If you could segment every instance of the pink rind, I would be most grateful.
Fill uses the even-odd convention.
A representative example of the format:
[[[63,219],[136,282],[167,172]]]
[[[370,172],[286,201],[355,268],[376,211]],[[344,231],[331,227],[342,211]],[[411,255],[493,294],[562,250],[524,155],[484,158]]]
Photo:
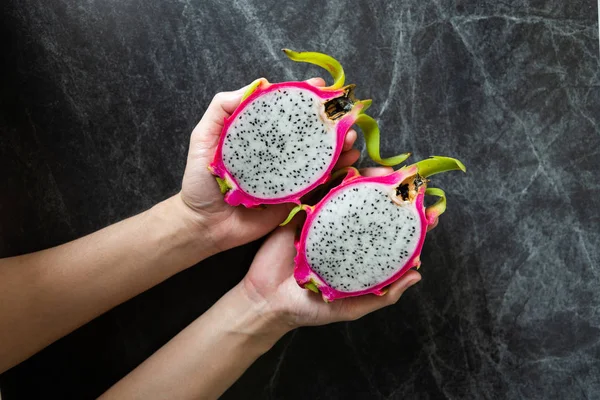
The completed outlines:
[[[344,298],[359,296],[368,294],[383,295],[387,286],[396,281],[412,268],[420,265],[420,256],[425,238],[427,227],[424,204],[425,187],[421,187],[415,200],[421,224],[421,235],[414,253],[392,277],[369,289],[352,292],[344,292],[331,288],[316,272],[312,270],[306,258],[306,242],[309,229],[322,206],[340,191],[352,186],[370,182],[384,184],[392,186],[401,182],[409,176],[414,175],[417,171],[416,167],[402,168],[391,175],[375,177],[361,177],[351,173],[340,185],[333,189],[313,208],[307,210],[307,216],[300,237],[295,243],[297,253],[295,260],[294,276],[298,284],[303,287],[312,281],[318,288],[324,300],[328,302]]]
[[[323,175],[310,186],[294,194],[276,198],[261,198],[255,197],[243,191],[233,176],[227,171],[222,158],[222,150],[227,130],[234,120],[244,109],[246,105],[262,95],[271,91],[293,87],[308,90],[325,100],[338,97],[344,94],[344,89],[333,90],[320,88],[304,82],[287,82],[270,84],[264,79],[253,93],[245,99],[241,103],[230,117],[225,119],[224,124],[217,148],[212,162],[209,166],[209,170],[216,176],[225,180],[232,188],[225,194],[224,201],[230,205],[235,206],[241,205],[250,208],[260,205],[291,203],[300,204],[300,199],[315,188],[326,182],[341,153],[346,132],[350,129],[357,117],[358,111],[349,113],[337,122],[336,131],[337,138],[335,154]]]

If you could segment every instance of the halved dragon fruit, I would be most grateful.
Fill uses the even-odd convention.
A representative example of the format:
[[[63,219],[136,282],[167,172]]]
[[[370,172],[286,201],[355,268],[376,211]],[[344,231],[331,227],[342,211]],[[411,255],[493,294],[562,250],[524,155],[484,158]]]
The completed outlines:
[[[420,266],[420,254],[428,227],[433,227],[447,206],[444,192],[437,188],[427,188],[428,177],[434,174],[451,170],[467,171],[461,161],[446,157],[433,157],[405,167],[385,176],[363,177],[352,167],[340,185],[334,188],[315,206],[301,205],[294,208],[285,223],[289,222],[298,211],[304,210],[308,213],[300,236],[296,243],[297,255],[295,259],[294,277],[300,286],[321,293],[326,301],[367,294],[383,295],[387,286],[398,279],[411,268]],[[425,194],[440,197],[436,203],[428,207],[423,206]]]
[[[397,165],[407,158],[409,153],[383,159],[379,155],[379,131],[376,121],[364,113],[371,104],[371,100],[357,100],[353,94],[355,85],[344,86],[345,76],[341,64],[328,55],[312,52],[296,52],[284,49],[285,54],[294,61],[316,64],[330,71],[335,83],[328,87],[318,87],[305,82],[270,83],[264,78],[256,80],[246,92],[240,105],[225,122],[213,161],[209,167],[217,180],[228,204],[252,207],[263,204],[274,204],[290,202],[300,204],[300,198],[327,180],[341,152],[346,133],[354,123],[363,131],[370,158],[383,165]]]

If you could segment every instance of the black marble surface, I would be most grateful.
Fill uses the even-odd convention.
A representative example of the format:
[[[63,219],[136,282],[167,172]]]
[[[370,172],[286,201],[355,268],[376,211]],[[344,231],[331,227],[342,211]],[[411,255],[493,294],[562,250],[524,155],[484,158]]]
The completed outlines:
[[[375,99],[372,113],[382,125],[384,154],[413,150],[414,160],[434,154],[457,156],[466,163],[469,174],[445,174],[434,181],[448,193],[449,204],[440,226],[429,235],[423,253],[423,281],[407,292],[399,304],[354,322],[299,330],[289,335],[259,361],[222,397],[226,399],[517,399],[600,399],[600,185],[598,177],[600,150],[600,73],[597,2],[590,0],[407,0],[400,2],[342,2],[97,0],[5,0],[1,6],[0,143],[0,256],[17,255],[66,242],[143,210],[179,190],[189,134],[215,92],[238,88],[263,75],[272,81],[303,79],[323,73],[318,68],[286,60],[279,48],[326,51],[341,60],[360,97]],[[99,395],[199,315],[242,277],[259,243],[254,243],[203,262],[96,319],[0,377],[3,400],[40,398],[85,399]]]

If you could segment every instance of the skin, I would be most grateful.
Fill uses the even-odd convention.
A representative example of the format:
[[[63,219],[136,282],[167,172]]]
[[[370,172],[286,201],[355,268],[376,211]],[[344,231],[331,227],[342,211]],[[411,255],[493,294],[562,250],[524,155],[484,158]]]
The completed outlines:
[[[217,183],[206,168],[213,156],[224,120],[239,104],[245,88],[236,91],[217,94],[191,135],[189,152],[181,192],[136,216],[64,245],[34,253],[0,260],[0,374],[53,342],[108,310],[210,256],[270,234],[256,256],[246,277],[212,307],[138,367],[106,392],[101,398],[144,398],[213,399],[219,396],[261,355],[268,351],[281,336],[298,327],[352,320],[396,302],[406,289],[421,279],[417,271],[411,271],[393,285],[384,297],[368,296],[341,300],[331,304],[324,303],[318,295],[298,287],[292,276],[294,254],[293,238],[296,221],[283,228],[276,228],[287,216],[290,205],[269,206],[265,209],[249,209],[225,205]],[[338,167],[350,165],[358,159],[359,152],[352,148],[357,133],[351,130],[347,135]],[[363,172],[369,174],[390,173],[386,167]],[[313,79],[310,83],[323,86],[323,79]]]

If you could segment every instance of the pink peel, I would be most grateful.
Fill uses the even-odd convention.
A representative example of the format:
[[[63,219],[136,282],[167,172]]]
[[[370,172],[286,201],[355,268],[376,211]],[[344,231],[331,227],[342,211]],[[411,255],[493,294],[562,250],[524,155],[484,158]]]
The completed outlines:
[[[310,265],[307,260],[305,251],[308,229],[303,229],[300,239],[295,243],[297,252],[295,259],[295,263],[294,276],[300,286],[304,287],[306,283],[313,282],[319,290],[324,300],[330,302],[339,299],[369,294],[373,294],[381,296],[385,294],[384,288],[390,285],[398,279],[414,266],[416,260],[421,251],[425,237],[426,231],[426,224],[423,204],[424,190],[422,190],[416,200],[417,206],[420,210],[421,224],[421,235],[415,253],[398,272],[388,279],[371,288],[359,291],[349,293],[340,291],[329,287],[321,277],[311,269]],[[383,177],[375,177],[363,178],[358,176],[335,188],[323,201],[324,203],[328,197],[334,194],[339,190],[350,186],[353,184],[360,184],[368,182],[387,183],[394,182],[389,176]],[[307,211],[307,217],[304,226],[310,226],[320,208],[318,204],[315,208]]]
[[[216,176],[221,190],[225,192],[225,201],[232,206],[243,205],[250,208],[264,204],[299,203],[302,197],[327,181],[342,151],[345,135],[353,124],[357,125],[364,134],[369,155],[375,161],[384,165],[398,165],[407,158],[408,154],[382,159],[379,152],[379,129],[376,121],[364,113],[371,104],[371,100],[356,100],[353,95],[354,85],[344,86],[345,76],[341,64],[328,55],[314,52],[300,52],[284,49],[285,54],[294,61],[310,63],[325,68],[335,80],[329,87],[318,87],[306,82],[269,83],[265,78],[258,79],[248,86],[240,104],[231,116],[225,120],[214,158],[208,169]],[[228,152],[224,156],[224,147]]]
[[[226,181],[230,188],[225,195],[224,201],[233,206],[242,205],[249,208],[264,204],[292,203],[299,204],[302,197],[327,181],[342,151],[345,135],[362,111],[367,107],[369,103],[356,102],[351,112],[342,117],[337,123],[336,132],[337,137],[334,156],[322,176],[311,185],[291,195],[279,197],[260,198],[244,192],[236,180],[228,171],[224,164],[222,152],[225,135],[221,135],[213,161],[209,166],[209,170],[218,177]],[[223,129],[224,133],[243,110],[245,105],[268,92],[290,88],[298,88],[308,90],[324,100],[333,99],[344,95],[345,88],[333,90],[314,86],[306,82],[288,82],[272,84],[261,78],[260,83],[252,93],[242,101],[240,105],[229,118],[225,119]]]
[[[311,227],[320,212],[330,200],[342,192],[350,193],[353,187],[370,183],[376,183],[386,185],[391,189],[420,173],[419,162],[409,167],[405,167],[386,176],[362,177],[355,168],[349,168],[347,173],[341,184],[333,189],[315,206],[301,208],[308,214],[301,233],[295,242],[296,251],[294,277],[300,286],[314,291],[318,290],[325,301],[330,302],[339,299],[369,294],[384,295],[388,287],[412,268],[420,268],[421,264],[420,256],[428,227],[435,223],[445,208],[445,197],[441,189],[433,188],[427,189],[425,182],[419,187],[412,201],[418,213],[420,228],[420,234],[416,247],[411,255],[393,275],[381,282],[364,290],[348,291],[337,290],[329,285],[311,266],[307,256],[307,242]],[[454,169],[465,170],[463,165],[457,159],[455,164],[451,165],[454,159],[438,157],[421,163],[425,177],[436,173]],[[424,207],[424,198],[426,194],[441,197],[443,201],[443,207],[440,206],[441,200],[429,207]],[[441,160],[441,164],[431,169],[431,162]]]

